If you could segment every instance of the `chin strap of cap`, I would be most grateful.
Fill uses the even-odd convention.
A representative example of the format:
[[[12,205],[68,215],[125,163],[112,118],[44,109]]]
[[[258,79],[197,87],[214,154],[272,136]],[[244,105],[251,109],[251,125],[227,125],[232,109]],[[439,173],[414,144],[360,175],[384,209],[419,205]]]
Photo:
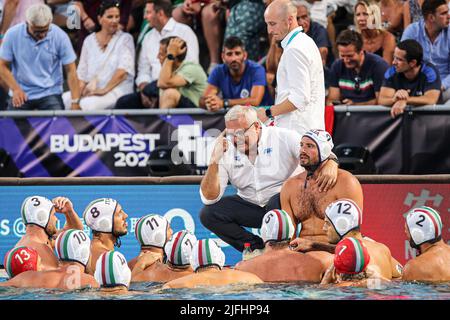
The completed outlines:
[[[304,189],[308,188],[307,187],[307,182],[309,178],[313,176],[322,163],[323,162],[319,162],[319,163],[315,165],[307,166],[304,167],[307,173],[306,180],[305,178]]]
[[[121,240],[119,236],[118,238],[117,236],[116,241],[114,244],[115,247],[120,248],[121,246]]]

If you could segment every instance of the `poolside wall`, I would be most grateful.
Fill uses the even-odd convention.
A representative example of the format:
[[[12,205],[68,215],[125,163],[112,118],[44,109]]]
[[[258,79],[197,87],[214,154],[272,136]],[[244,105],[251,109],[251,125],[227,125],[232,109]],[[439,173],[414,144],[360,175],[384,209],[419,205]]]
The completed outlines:
[[[122,238],[122,246],[117,249],[130,259],[136,256],[139,250],[134,232],[134,226],[141,216],[151,213],[157,213],[163,215],[171,221],[172,227],[176,232],[185,228],[195,233],[198,238],[216,237],[203,227],[198,218],[198,214],[202,207],[198,191],[201,176],[180,176],[176,177],[152,178],[145,177],[125,178],[31,178],[27,179],[9,178],[0,178],[0,259],[16,243],[23,234],[25,229],[20,216],[21,203],[27,196],[40,195],[50,198],[58,196],[66,196],[71,199],[79,216],[82,217],[84,209],[91,200],[102,197],[110,197],[118,200],[128,215],[128,235]],[[422,205],[431,206],[440,212],[444,224],[443,237],[446,241],[450,241],[450,175],[409,176],[393,175],[394,176],[358,176],[364,191],[364,208],[362,232],[367,236],[387,245],[395,257],[403,263],[415,254],[407,242],[404,230],[404,214],[414,207]],[[233,265],[241,259],[241,254],[231,247],[220,241],[227,257],[226,264]],[[229,185],[225,195],[234,194],[235,190]],[[64,215],[58,215],[63,226]],[[259,233],[255,228],[252,232]],[[85,231],[90,232],[86,226]]]

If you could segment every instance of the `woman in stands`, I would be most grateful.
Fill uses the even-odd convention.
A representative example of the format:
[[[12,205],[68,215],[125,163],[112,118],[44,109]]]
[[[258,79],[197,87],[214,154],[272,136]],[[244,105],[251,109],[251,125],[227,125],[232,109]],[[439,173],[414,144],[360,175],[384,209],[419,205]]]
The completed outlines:
[[[376,3],[368,3],[364,1],[358,1],[354,8],[354,21],[357,32],[361,33],[363,40],[363,50],[376,54],[380,56],[390,65],[392,64],[394,51],[396,44],[395,36],[382,28],[380,8]]]
[[[120,30],[119,26],[120,18],[120,13],[119,2],[114,0],[103,1],[98,11],[98,19],[100,26],[100,30],[88,36],[83,44],[81,55],[77,71],[80,82],[80,87],[82,94],[80,102],[80,106],[82,110],[100,110],[113,108],[117,100],[122,96],[133,92],[133,85],[135,61],[135,49],[133,39],[131,35]],[[62,96],[67,110],[71,104],[70,92],[67,92]]]

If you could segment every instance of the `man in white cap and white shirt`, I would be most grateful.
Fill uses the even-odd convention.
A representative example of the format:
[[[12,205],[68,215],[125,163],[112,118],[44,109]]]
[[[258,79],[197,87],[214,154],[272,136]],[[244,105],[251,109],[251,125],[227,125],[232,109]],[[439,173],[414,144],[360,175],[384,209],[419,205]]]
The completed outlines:
[[[128,216],[123,210],[121,205],[116,200],[108,198],[101,198],[93,201],[87,206],[84,212],[83,217],[86,224],[93,232],[93,239],[91,245],[92,258],[87,269],[92,276],[94,273],[97,260],[102,253],[110,251],[113,251],[115,246],[120,247],[120,237],[125,235],[129,232],[127,229],[128,225],[126,220]]]
[[[411,210],[406,217],[405,232],[412,247],[419,250],[419,255],[415,258],[408,261],[403,270],[402,280],[409,281],[426,281],[439,282],[450,281],[450,246],[443,241],[442,236],[442,230],[443,226],[441,218],[438,212],[430,207],[423,206]]]
[[[306,35],[298,24],[297,19],[297,8],[290,0],[274,0],[267,8],[264,16],[268,32],[276,41],[280,42],[283,52],[278,66],[276,78],[277,82],[277,91],[274,105],[266,109],[258,108],[258,118],[264,122],[273,119],[275,125],[296,131],[301,135],[308,130],[313,128],[324,129],[325,95],[324,72],[320,52],[313,39]]]
[[[16,243],[15,247],[24,246],[35,249],[38,253],[41,259],[42,270],[54,269],[58,267],[58,260],[54,253],[54,240],[60,232],[70,229],[74,229],[83,230],[82,222],[75,211],[71,202],[67,197],[56,197],[51,201],[45,197],[39,196],[29,196],[23,202],[21,208],[21,214],[23,222],[26,227],[26,234]],[[55,214],[58,212],[64,214],[66,219],[66,224],[62,230],[57,230],[56,224],[58,220]]]
[[[75,290],[87,287],[96,288],[99,286],[94,277],[86,273],[86,267],[90,258],[90,238],[81,230],[69,229],[62,232],[58,237],[56,241],[55,250],[58,256],[60,264],[58,268],[44,271],[28,271],[20,274],[8,281],[0,283],[0,286],[24,287],[33,288],[51,288],[67,290]]]
[[[333,262],[333,255],[327,252],[321,251],[313,251],[305,253],[296,252],[288,249],[290,240],[294,234],[295,229],[289,214],[283,210],[271,210],[264,216],[261,228],[261,236],[266,246],[263,254],[251,259],[239,262],[234,269],[253,273],[266,282],[283,282],[306,281],[319,283],[326,271]]]

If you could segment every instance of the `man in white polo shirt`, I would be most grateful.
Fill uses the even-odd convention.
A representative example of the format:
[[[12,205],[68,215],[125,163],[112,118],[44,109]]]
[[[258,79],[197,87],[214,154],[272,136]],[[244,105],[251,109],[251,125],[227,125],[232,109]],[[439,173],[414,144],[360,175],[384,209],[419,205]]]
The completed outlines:
[[[297,131],[301,135],[311,129],[324,129],[325,91],[323,66],[320,52],[313,39],[306,35],[298,24],[297,19],[297,8],[290,0],[275,0],[266,9],[265,16],[268,32],[276,41],[280,42],[283,52],[278,66],[276,78],[277,82],[276,104],[266,109],[262,108],[258,110],[258,118],[264,122],[273,118],[276,126],[287,128]]]
[[[294,174],[299,165],[300,144],[301,136],[294,131],[282,128],[264,126],[258,120],[256,111],[251,107],[237,105],[229,110],[225,116],[225,130],[217,140],[211,157],[209,167],[200,185],[200,195],[205,207],[201,210],[200,219],[203,225],[223,240],[238,250],[243,251],[244,243],[249,242],[252,250],[264,248],[263,239],[247,231],[242,227],[260,228],[263,216],[270,210],[281,208],[279,193],[284,181]],[[319,170],[320,180],[320,187],[323,192],[335,184],[337,173],[337,164],[333,161],[329,161]],[[222,197],[226,188],[228,181],[237,189],[237,195]]]
[[[185,41],[187,46],[186,61],[199,63],[199,48],[197,36],[189,26],[175,21],[172,17],[172,2],[169,0],[146,0],[145,17],[149,24],[153,29],[145,36],[139,56],[136,83],[139,92],[123,96],[117,101],[115,109],[138,109],[151,107],[150,95],[158,94],[157,81],[159,77],[161,69],[161,64],[158,58],[160,40],[172,36],[178,37]]]

